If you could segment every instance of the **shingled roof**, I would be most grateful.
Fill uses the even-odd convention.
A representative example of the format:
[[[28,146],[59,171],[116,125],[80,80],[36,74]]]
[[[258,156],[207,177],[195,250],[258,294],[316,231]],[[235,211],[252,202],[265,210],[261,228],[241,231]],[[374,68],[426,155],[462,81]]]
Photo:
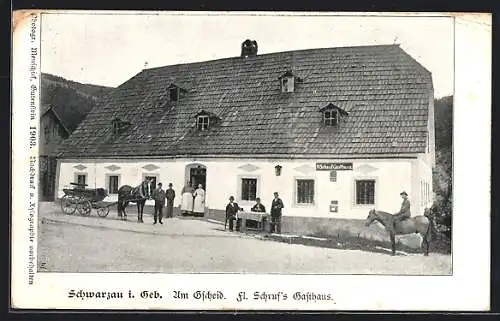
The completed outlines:
[[[286,157],[309,155],[353,156],[383,154],[393,155],[423,153],[426,147],[429,106],[433,98],[431,74],[397,45],[380,45],[302,50],[175,65],[144,70],[102,98],[73,133],[58,149],[58,156],[65,158],[152,156],[195,156],[282,155]],[[349,113],[337,127],[322,126],[322,114],[319,110],[330,103]],[[201,109],[217,116],[218,122],[207,131],[197,131],[195,116]],[[302,81],[295,83],[294,93],[282,93],[278,78],[289,70]],[[168,86],[175,84],[187,90],[175,104],[170,104]],[[116,117],[131,123],[129,129],[113,135],[111,121]]]

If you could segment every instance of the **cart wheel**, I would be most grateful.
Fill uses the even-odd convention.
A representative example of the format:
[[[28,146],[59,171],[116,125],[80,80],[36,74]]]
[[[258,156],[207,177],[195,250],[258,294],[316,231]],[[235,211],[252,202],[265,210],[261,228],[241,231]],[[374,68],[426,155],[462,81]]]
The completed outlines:
[[[80,200],[79,204],[78,205],[78,211],[80,215],[85,216],[89,216],[91,212],[92,206],[89,200]]]
[[[68,195],[64,195],[61,200],[61,208],[62,212],[69,215],[73,214],[76,210],[78,205],[77,200],[73,197]]]
[[[101,207],[97,208],[97,212],[98,216],[102,217],[106,217],[109,213],[110,210],[108,206],[104,207]]]

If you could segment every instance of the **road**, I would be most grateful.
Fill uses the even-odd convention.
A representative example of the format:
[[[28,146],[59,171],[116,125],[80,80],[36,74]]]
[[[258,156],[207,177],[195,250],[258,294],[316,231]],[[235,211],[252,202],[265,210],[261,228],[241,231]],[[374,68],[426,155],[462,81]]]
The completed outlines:
[[[344,274],[387,274],[438,275],[451,274],[451,255],[432,253],[427,257],[417,254],[395,257],[382,253],[377,253],[358,250],[346,250],[282,243],[251,235],[225,231],[223,226],[199,219],[173,218],[164,220],[165,224],[152,225],[152,216],[144,215],[145,223],[141,224],[133,220],[134,216],[129,214],[129,222],[116,220],[116,213],[112,210],[107,218],[96,217],[94,209],[89,217],[62,214],[56,203],[41,203],[39,218],[39,240],[38,253],[40,270],[54,272],[151,272],[174,273],[220,272],[231,273],[274,273],[307,274],[311,273]]]

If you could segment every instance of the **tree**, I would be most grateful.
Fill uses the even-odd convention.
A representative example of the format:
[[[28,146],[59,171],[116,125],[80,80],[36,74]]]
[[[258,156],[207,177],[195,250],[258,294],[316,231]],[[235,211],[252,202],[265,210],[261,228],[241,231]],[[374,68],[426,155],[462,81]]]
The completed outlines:
[[[433,174],[434,190],[436,198],[433,206],[432,211],[436,219],[436,223],[441,226],[448,238],[451,238],[452,203],[453,187],[453,165],[452,140],[453,124],[452,120],[453,112],[453,96],[447,96],[440,99],[436,99],[434,104],[435,124],[436,158],[436,165]]]

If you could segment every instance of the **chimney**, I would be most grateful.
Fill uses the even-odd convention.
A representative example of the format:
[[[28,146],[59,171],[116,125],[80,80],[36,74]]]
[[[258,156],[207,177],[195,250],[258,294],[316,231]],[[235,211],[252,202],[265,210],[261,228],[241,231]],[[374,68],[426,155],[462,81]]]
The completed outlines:
[[[258,47],[257,43],[254,39],[253,41],[248,39],[244,41],[241,46],[241,57],[255,56],[257,55]]]

